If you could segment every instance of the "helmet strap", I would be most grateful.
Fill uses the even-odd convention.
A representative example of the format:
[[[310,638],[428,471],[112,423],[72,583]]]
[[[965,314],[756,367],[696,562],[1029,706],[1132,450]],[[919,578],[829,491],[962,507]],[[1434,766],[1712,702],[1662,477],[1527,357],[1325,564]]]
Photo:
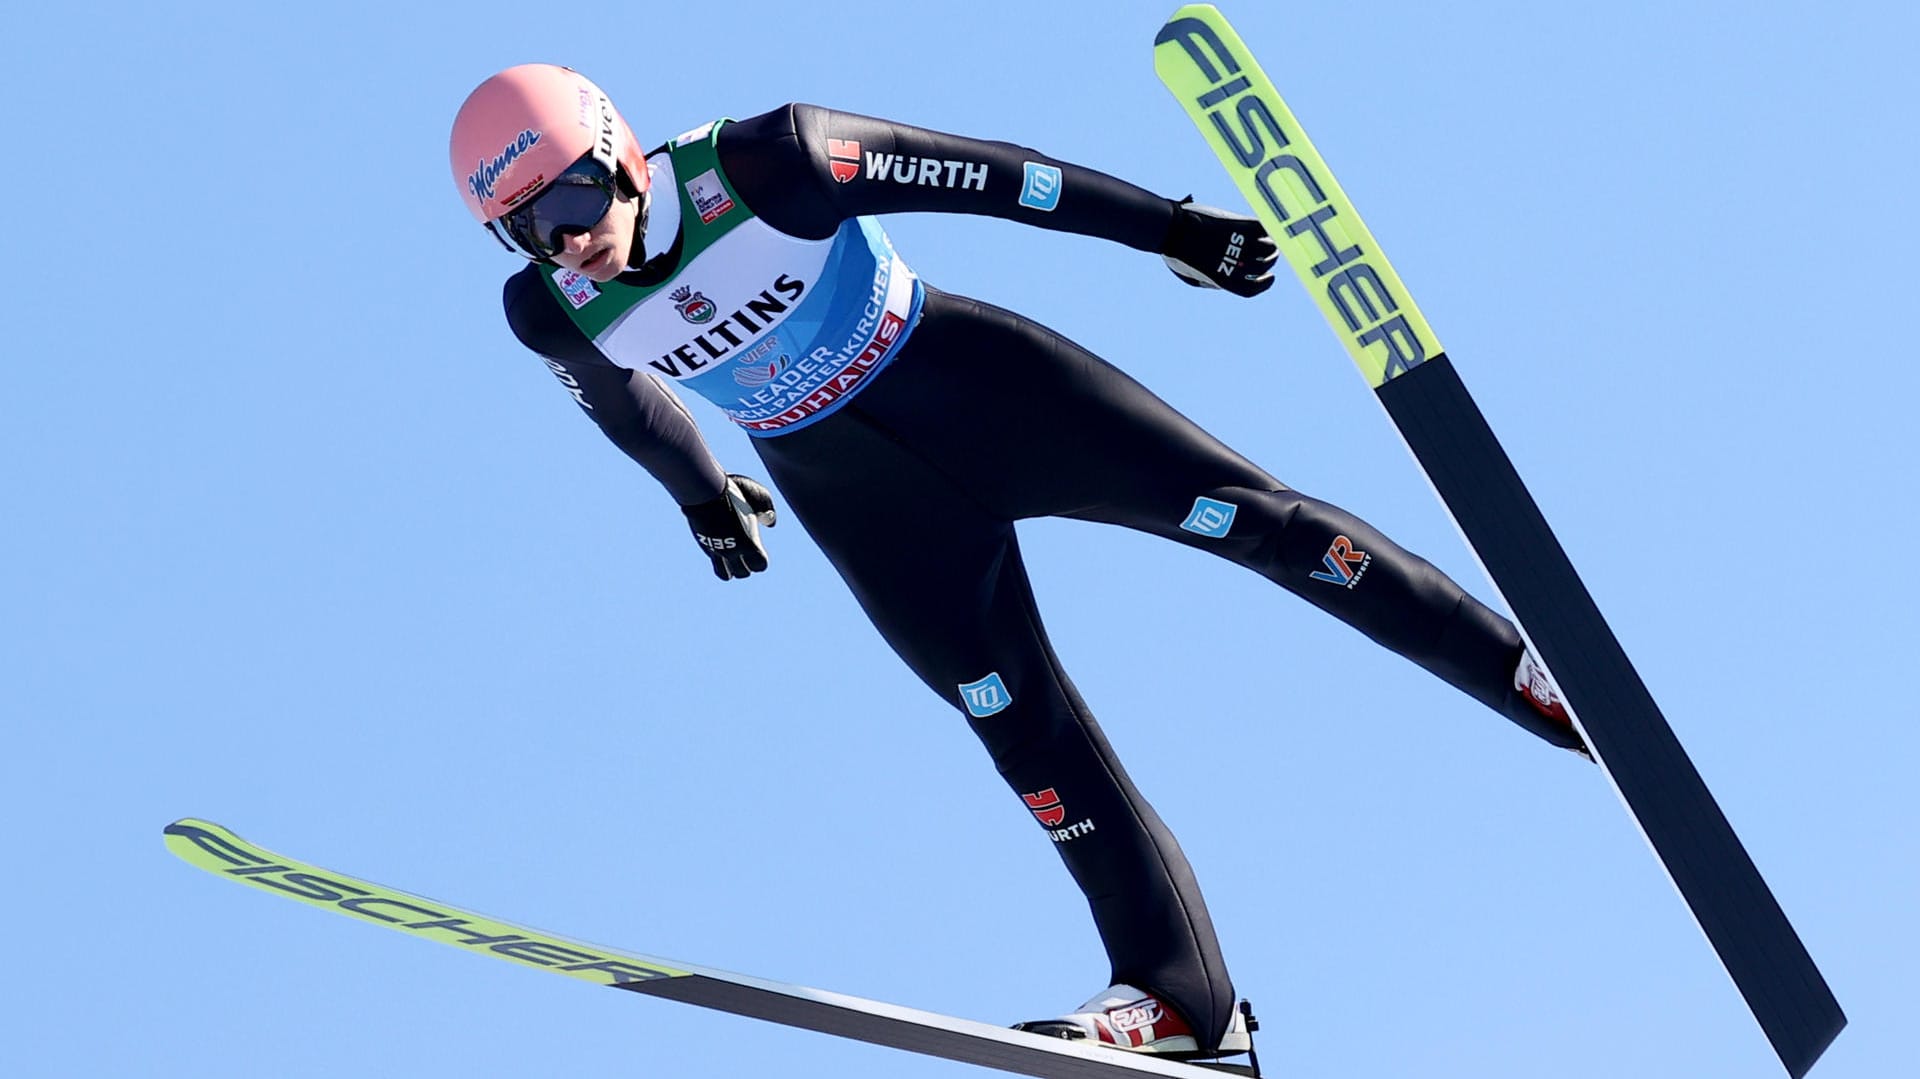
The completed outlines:
[[[645,192],[633,192],[632,197],[637,197],[639,202],[633,235],[626,261],[626,268],[635,268],[646,261],[646,253],[645,239],[651,210],[651,189]],[[624,177],[624,169],[620,174]],[[623,184],[623,191],[627,189]]]

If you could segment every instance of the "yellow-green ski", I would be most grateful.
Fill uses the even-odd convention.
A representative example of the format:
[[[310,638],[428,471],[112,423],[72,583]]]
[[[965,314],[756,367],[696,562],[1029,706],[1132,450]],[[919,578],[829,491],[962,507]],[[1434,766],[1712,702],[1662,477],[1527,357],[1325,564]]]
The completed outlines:
[[[218,824],[186,818],[165,828],[167,849],[194,866],[263,891],[405,933],[592,983],[856,1040],[1047,1079],[1219,1079],[1220,1071],[1197,1065],[1178,1063],[850,996],[617,951],[490,918],[454,906],[300,862],[251,844]]]
[[[1796,1079],[1808,1070],[1847,1022],[1832,993],[1598,609],[1421,312],[1325,162],[1244,42],[1212,5],[1180,7],[1155,38],[1154,66],[1233,178],[1347,349],[1515,619],[1528,648],[1550,669],[1585,744],[1630,813],[1789,1071]]]
[[[550,971],[596,984],[618,986],[655,979],[681,977],[692,973],[649,958],[625,954],[498,921],[431,900],[287,858],[251,844],[221,826],[204,820],[184,819],[165,828],[165,842],[172,853],[201,869],[324,909],[415,936],[490,954],[522,965]]]
[[[1373,388],[1406,372],[1444,351],[1433,331],[1349,199],[1271,81],[1213,5],[1189,5],[1176,11],[1155,40],[1154,68],[1210,144]]]

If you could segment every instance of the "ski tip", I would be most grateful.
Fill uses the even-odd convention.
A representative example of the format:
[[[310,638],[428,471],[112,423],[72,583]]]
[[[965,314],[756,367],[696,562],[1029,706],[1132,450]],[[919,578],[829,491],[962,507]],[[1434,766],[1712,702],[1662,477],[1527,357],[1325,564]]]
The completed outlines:
[[[171,842],[177,839],[209,834],[232,836],[231,832],[216,823],[200,818],[184,817],[171,822],[163,828],[163,835]]]

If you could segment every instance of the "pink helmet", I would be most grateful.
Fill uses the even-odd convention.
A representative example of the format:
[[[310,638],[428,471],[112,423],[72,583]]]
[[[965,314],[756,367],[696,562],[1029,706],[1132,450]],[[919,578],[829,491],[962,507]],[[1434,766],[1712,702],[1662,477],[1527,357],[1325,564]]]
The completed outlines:
[[[547,64],[525,64],[506,69],[481,83],[467,98],[456,115],[449,143],[452,173],[473,216],[498,234],[493,222],[530,199],[564,171],[587,155],[616,175],[624,174],[626,188],[635,195],[645,192],[650,182],[644,154],[625,121],[599,86],[571,69]]]

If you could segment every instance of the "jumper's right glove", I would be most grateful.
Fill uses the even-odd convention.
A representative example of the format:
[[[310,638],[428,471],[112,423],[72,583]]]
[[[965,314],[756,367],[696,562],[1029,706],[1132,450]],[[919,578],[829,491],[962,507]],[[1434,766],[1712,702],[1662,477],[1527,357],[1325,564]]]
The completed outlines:
[[[767,569],[768,558],[760,539],[758,525],[775,526],[777,516],[771,494],[766,488],[751,478],[729,474],[725,489],[719,497],[696,505],[682,507],[696,540],[710,558],[716,576],[723,580],[742,578]]]
[[[1272,270],[1279,251],[1259,219],[1195,204],[1188,198],[1174,204],[1174,217],[1162,246],[1162,254],[1170,269],[1184,281],[1197,287],[1221,288],[1243,297],[1255,296],[1273,286]]]

